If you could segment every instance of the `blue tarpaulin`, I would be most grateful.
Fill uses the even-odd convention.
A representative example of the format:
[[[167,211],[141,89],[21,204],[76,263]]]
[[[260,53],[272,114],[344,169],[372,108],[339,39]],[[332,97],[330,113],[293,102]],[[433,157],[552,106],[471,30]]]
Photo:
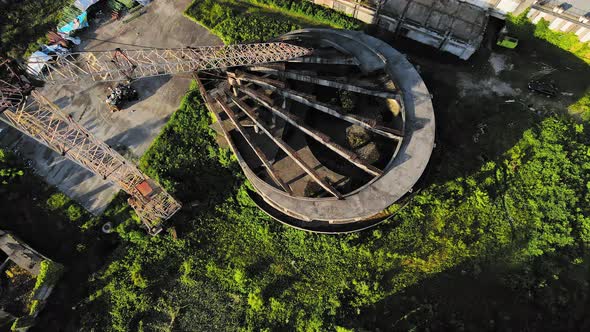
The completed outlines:
[[[87,27],[88,27],[87,14],[87,12],[83,12],[83,13],[78,16],[77,16],[75,20],[58,29],[58,31],[66,34],[70,34],[73,31]]]

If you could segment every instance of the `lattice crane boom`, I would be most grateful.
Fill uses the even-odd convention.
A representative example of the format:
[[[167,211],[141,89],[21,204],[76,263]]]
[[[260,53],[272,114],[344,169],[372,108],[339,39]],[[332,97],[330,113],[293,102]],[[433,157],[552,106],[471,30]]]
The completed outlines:
[[[36,78],[44,82],[62,84],[70,84],[85,79],[96,81],[113,81],[191,72],[203,70],[256,64],[280,61],[303,56],[309,53],[309,49],[282,42],[245,44],[171,49],[147,49],[88,52],[81,52],[55,56],[52,60],[40,63],[46,65],[46,69],[36,74]],[[35,67],[38,65],[34,60],[28,64]]]
[[[1,115],[1,119],[22,132],[92,172],[115,184],[133,197],[130,202],[151,234],[157,234],[161,229],[161,223],[180,209],[181,205],[163,189],[152,181],[131,163],[127,162],[122,156],[77,123],[68,115],[36,91],[32,91],[29,97],[21,96],[21,102],[11,107],[5,107]]]
[[[5,61],[6,66],[10,82],[0,80],[0,119],[92,172],[117,185],[131,196],[129,202],[151,234],[156,234],[162,229],[161,225],[181,208],[180,204],[154,181],[150,179],[135,166],[76,122],[68,115],[39,93]],[[30,68],[26,70],[29,76],[41,81],[57,84],[73,83],[86,79],[94,81],[112,81],[191,72],[203,70],[281,61],[306,55],[310,50],[286,43],[263,43],[238,45],[171,49],[120,50],[96,52],[83,52],[54,56],[52,60],[43,63],[46,68],[32,76]],[[34,60],[28,65],[35,65]]]

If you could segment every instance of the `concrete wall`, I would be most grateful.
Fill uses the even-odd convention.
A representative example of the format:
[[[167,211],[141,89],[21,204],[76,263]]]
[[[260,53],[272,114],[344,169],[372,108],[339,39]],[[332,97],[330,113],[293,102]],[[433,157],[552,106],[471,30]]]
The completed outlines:
[[[488,19],[487,11],[473,5],[454,0],[435,1],[429,0],[388,0],[380,7],[378,25],[386,29],[441,50],[455,55],[464,60],[468,59],[479,47],[485,31]]]
[[[374,23],[376,13],[376,9],[353,1],[339,0],[307,0],[309,1],[322,6],[326,7],[331,8],[337,11],[342,12],[355,18],[365,23],[370,24]]]
[[[308,0],[314,3],[345,13],[367,24],[375,24],[386,30],[406,37],[455,55],[462,59],[467,60],[479,47],[487,21],[488,15],[486,11],[476,6],[464,3],[457,0],[384,0],[379,9],[368,5],[363,5],[357,2],[345,0]]]
[[[532,23],[537,24],[542,19],[543,19],[549,22],[549,27],[551,30],[569,33],[567,32],[575,33],[581,42],[590,42],[590,1],[587,9],[583,9],[572,7],[563,7],[562,2],[550,2],[545,4],[534,4],[528,14],[528,17]]]
[[[12,261],[20,267],[26,270],[34,276],[38,275],[43,260],[47,260],[47,258],[41,255],[19,239],[10,233],[2,230],[0,230],[0,248],[8,257]]]

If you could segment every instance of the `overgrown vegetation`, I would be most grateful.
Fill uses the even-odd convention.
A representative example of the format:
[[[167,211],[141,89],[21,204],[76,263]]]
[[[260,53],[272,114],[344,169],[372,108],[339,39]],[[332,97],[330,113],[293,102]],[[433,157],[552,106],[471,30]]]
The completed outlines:
[[[43,260],[41,264],[40,270],[36,280],[35,286],[33,290],[33,294],[37,292],[44,286],[49,286],[55,284],[59,279],[63,271],[63,267],[59,264],[48,260]]]
[[[15,58],[23,57],[25,54],[30,53],[37,48],[39,44],[45,41],[45,36],[48,31],[56,26],[60,19],[62,9],[66,7],[74,1],[71,0],[25,0],[17,2],[11,1],[0,2],[0,39],[0,55]]]
[[[46,292],[48,287],[54,287],[62,274],[64,268],[59,264],[51,261],[45,260],[41,262],[40,267],[39,274],[37,275],[35,285],[31,293],[28,306],[29,308],[28,315],[15,319],[11,326],[11,331],[17,331],[21,329],[33,326],[35,318],[41,309],[46,300],[42,299],[35,299],[39,298],[40,292]]]
[[[358,29],[362,26],[359,21],[333,10],[310,3],[306,1],[261,0],[199,0],[194,2],[185,10],[185,15],[206,27],[221,38],[226,44],[245,42],[267,41],[284,33],[304,27],[323,25],[337,28]],[[281,15],[275,12],[281,10]]]
[[[16,178],[24,175],[24,171],[16,166],[12,161],[10,157],[4,150],[0,149],[0,183],[4,185],[8,184]]]
[[[590,297],[587,276],[590,270],[590,127],[567,118],[554,116],[535,121],[515,145],[470,173],[428,185],[404,208],[392,207],[397,213],[395,218],[371,231],[341,236],[322,236],[294,230],[271,220],[254,205],[246,193],[248,185],[228,151],[217,148],[209,125],[210,119],[196,88],[193,84],[178,110],[141,161],[141,167],[185,203],[185,208],[173,221],[179,237],[175,240],[172,236],[147,237],[135,228],[136,222],[125,205],[117,205],[117,214],[123,221],[117,228],[125,242],[116,252],[111,261],[93,282],[95,288],[82,320],[84,329],[124,331],[135,330],[248,330],[344,331],[378,325],[376,321],[387,321],[393,312],[396,318],[386,327],[396,330],[433,329],[437,330],[560,329],[576,322],[587,327],[584,305]],[[212,3],[204,7],[192,7],[186,12],[208,27],[217,27],[226,19],[225,8]],[[482,286],[490,287],[490,299],[480,298],[475,306],[461,301],[462,293]],[[421,298],[421,291],[436,287],[442,298]],[[198,14],[205,7],[220,15]],[[445,283],[442,292],[436,285],[440,278]]]
[[[590,44],[588,43],[581,42],[576,34],[572,32],[566,33],[549,29],[549,21],[542,19],[536,24],[533,24],[527,19],[527,11],[518,16],[509,16],[507,22],[511,33],[515,33],[519,39],[530,40],[533,38],[537,38],[545,41],[563,50],[570,52],[586,62],[590,64]]]
[[[572,32],[566,33],[559,31],[554,31],[549,28],[550,23],[546,20],[542,19],[536,24],[532,24],[527,17],[527,11],[518,16],[509,16],[507,21],[510,31],[516,34],[517,37],[526,41],[541,40],[551,44],[562,50],[572,53],[578,58],[590,64],[590,43],[586,42],[581,42],[576,34]],[[590,89],[585,96],[569,108],[570,112],[579,116],[585,121],[590,121]]]
[[[569,107],[569,109],[572,114],[576,114],[580,116],[584,121],[590,121],[590,91],[586,92],[585,96],[575,103]]]
[[[210,117],[193,82],[176,113],[141,160],[140,167],[184,203],[185,208],[169,223],[179,238],[166,234],[150,238],[136,226],[140,223],[121,195],[117,197],[103,218],[114,222],[121,242],[102,271],[91,278],[92,291],[87,303],[76,308],[82,316],[79,329],[103,331],[164,331],[179,330],[226,331],[247,330],[348,331],[357,328],[369,328],[395,317],[386,328],[394,330],[555,330],[573,326],[589,328],[585,305],[590,298],[588,279],[590,268],[590,125],[555,116],[536,120],[513,147],[485,160],[475,171],[429,183],[406,207],[392,207],[397,213],[395,218],[370,231],[342,236],[322,236],[294,230],[271,220],[254,205],[247,194],[248,185],[229,151],[217,147],[210,125]],[[190,7],[186,13],[231,42],[267,39],[294,27],[281,18],[268,19],[268,13],[236,9],[224,3],[204,1]],[[44,213],[27,219],[43,219],[50,207],[62,212],[51,217],[77,216],[62,198],[43,191],[36,203],[24,199],[17,189],[32,178],[12,159],[0,154],[0,196],[6,209],[0,210],[0,218],[22,218],[12,206],[14,201],[25,201]],[[471,289],[486,295],[473,304],[461,301]],[[248,25],[258,14],[270,28]],[[441,298],[421,297],[428,288],[435,288]],[[580,108],[589,104],[581,99]]]
[[[444,271],[467,264],[467,273],[475,275],[490,261],[504,270],[505,286],[520,294],[544,299],[538,303],[550,323],[564,296],[546,296],[545,289],[560,284],[560,278],[588,265],[585,249],[590,241],[590,203],[588,191],[590,180],[590,129],[563,118],[548,118],[523,134],[523,139],[496,162],[490,161],[472,175],[429,187],[421,193],[389,223],[373,231],[337,237],[313,235],[285,227],[271,220],[255,207],[247,195],[237,166],[228,157],[228,152],[217,148],[208,124],[210,119],[194,85],[160,136],[142,160],[142,168],[176,194],[186,204],[197,201],[197,206],[179,216],[184,225],[178,225],[182,239],[175,240],[168,236],[151,238],[131,228],[120,230],[125,242],[95,282],[96,289],[84,320],[86,328],[111,329],[117,331],[166,329],[189,330],[197,326],[219,330],[234,330],[238,325],[250,330],[279,330],[324,331],[342,324],[354,326],[353,320],[362,310]],[[434,324],[433,318],[422,314],[409,318],[401,325],[402,329],[415,324]]]
[[[362,23],[359,21],[342,13],[332,9],[317,5],[309,1],[291,0],[248,0],[253,4],[263,7],[273,9],[279,11],[284,15],[300,17],[331,27],[338,28],[355,30],[362,27]]]
[[[9,219],[23,211],[16,211],[14,207],[23,204],[28,205],[26,215],[38,214],[51,215],[56,219],[61,219],[65,217],[71,221],[77,221],[84,218],[85,223],[96,223],[97,218],[93,217],[80,206],[65,195],[44,183],[33,174],[26,169],[19,158],[12,153],[0,149],[0,193],[3,199],[0,203],[5,208],[1,209],[0,218],[4,218]],[[32,203],[28,200],[33,196]]]

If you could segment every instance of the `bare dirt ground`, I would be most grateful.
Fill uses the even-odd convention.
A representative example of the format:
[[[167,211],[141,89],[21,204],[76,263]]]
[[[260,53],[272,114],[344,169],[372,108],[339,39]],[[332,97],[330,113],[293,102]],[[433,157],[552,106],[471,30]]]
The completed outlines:
[[[133,83],[141,97],[139,101],[125,105],[126,109],[116,113],[110,113],[104,101],[107,95],[107,88],[114,83],[81,82],[77,85],[57,86],[45,86],[41,92],[99,138],[132,159],[136,159],[144,153],[178,105],[189,84],[189,79],[185,77],[159,77],[141,79]],[[156,0],[142,11],[141,15],[126,23],[122,20],[109,23],[90,22],[91,27],[80,36],[83,41],[78,49],[89,51],[154,47],[177,47],[222,44],[220,40],[202,27],[182,15],[190,0]],[[20,151],[25,159],[31,160],[37,173],[49,183],[56,186],[91,212],[97,214],[104,210],[118,189],[104,180],[13,129],[0,124],[0,146]]]

